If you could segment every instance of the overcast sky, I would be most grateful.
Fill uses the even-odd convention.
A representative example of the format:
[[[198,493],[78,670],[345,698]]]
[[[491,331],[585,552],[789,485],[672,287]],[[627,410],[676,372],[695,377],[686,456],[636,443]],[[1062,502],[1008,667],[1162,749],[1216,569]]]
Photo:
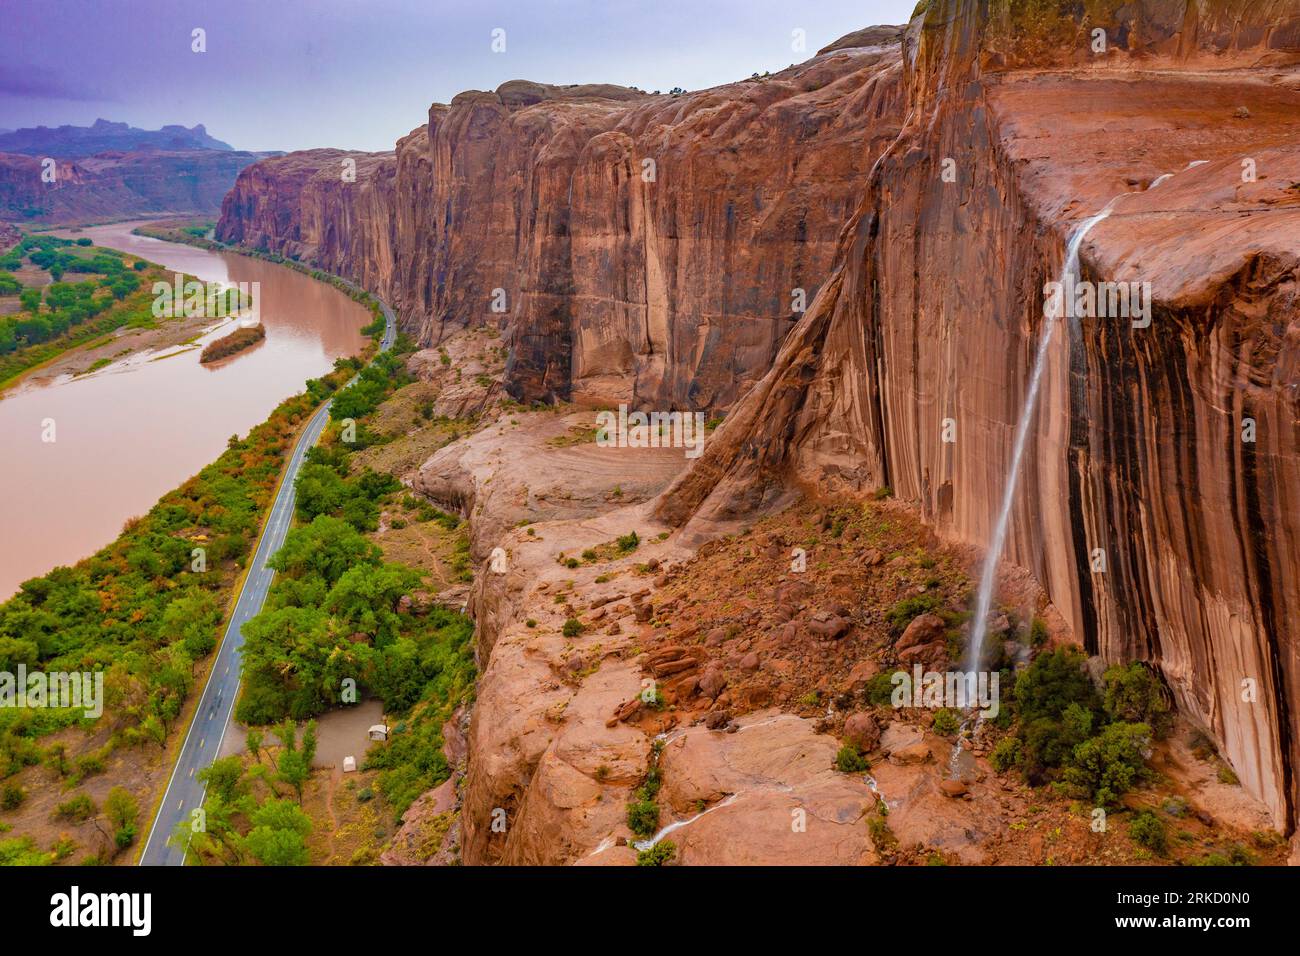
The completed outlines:
[[[428,106],[466,89],[493,89],[506,80],[521,78],[554,83],[610,82],[647,89],[701,88],[788,66],[848,32],[873,24],[907,22],[915,0],[488,0],[5,0],[0,18],[0,128],[89,123],[100,117],[142,127],[204,123],[213,136],[244,149],[294,149],[327,146],[380,150],[425,121]],[[205,30],[207,53],[191,52],[193,29]],[[505,53],[492,52],[493,32],[505,30]],[[792,50],[792,32],[805,30],[806,51]]]

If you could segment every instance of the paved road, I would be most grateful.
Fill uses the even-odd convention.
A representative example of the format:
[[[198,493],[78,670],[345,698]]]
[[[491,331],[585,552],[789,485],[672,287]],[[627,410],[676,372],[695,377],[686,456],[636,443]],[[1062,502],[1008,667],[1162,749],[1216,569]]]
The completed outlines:
[[[209,766],[219,754],[224,735],[231,722],[238,691],[243,624],[260,612],[275,573],[266,562],[282,545],[294,517],[294,483],[308,450],[316,443],[327,422],[331,402],[326,402],[314,413],[293,451],[283,480],[279,488],[212,669],[140,859],[140,865],[184,865],[184,852],[166,842],[181,821],[191,822],[191,812],[202,805],[207,786],[197,779],[199,771]],[[390,350],[396,337],[396,322],[392,311],[384,304],[386,327],[379,350]]]

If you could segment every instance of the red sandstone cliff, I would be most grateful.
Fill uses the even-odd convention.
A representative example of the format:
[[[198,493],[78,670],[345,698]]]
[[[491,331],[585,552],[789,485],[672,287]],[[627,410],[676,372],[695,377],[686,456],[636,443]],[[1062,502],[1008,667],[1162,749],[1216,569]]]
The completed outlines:
[[[460,325],[498,320],[513,334],[508,380],[514,395],[732,409],[702,457],[658,499],[656,516],[674,526],[751,515],[795,488],[864,494],[886,484],[949,540],[987,545],[1043,319],[1042,284],[1059,273],[1065,242],[1081,220],[1126,193],[1084,244],[1084,278],[1151,282],[1155,312],[1150,328],[1088,319],[1055,336],[1005,557],[1036,580],[1075,635],[1106,660],[1146,659],[1159,666],[1185,714],[1209,732],[1282,829],[1294,828],[1300,760],[1300,327],[1296,324],[1297,228],[1300,223],[1300,5],[1294,0],[1106,3],[1088,17],[999,2],[938,0],[922,6],[901,45],[835,49],[771,78],[670,98],[620,90],[511,84],[441,106],[389,156],[358,157],[355,184],[338,175],[343,154],[297,154],[247,169],[224,206],[220,237],[289,253],[352,276],[400,304],[405,327],[430,343]],[[522,642],[507,656],[491,645],[494,634],[480,634],[485,659],[467,794],[468,859],[570,860],[572,830],[556,823],[584,772],[540,716],[518,705]],[[487,851],[477,814],[517,801],[537,824],[496,857]],[[476,598],[482,631],[505,624],[490,581]],[[802,284],[813,303],[804,317],[790,316],[788,292]],[[505,318],[488,309],[495,288],[506,292]],[[655,183],[641,180],[643,158],[656,159]],[[1254,422],[1255,442],[1241,441],[1244,419]],[[573,712],[571,729],[599,717]]]
[[[878,28],[856,41],[875,45],[833,50],[776,75],[683,95],[651,95],[612,86],[551,87],[516,80],[492,92],[468,92],[430,108],[428,123],[398,143],[395,155],[358,156],[356,182],[344,180],[341,152],[313,151],[265,161],[245,170],[224,205],[217,237],[301,257],[379,290],[398,306],[404,327],[426,345],[465,325],[489,322],[510,327],[514,341],[506,384],[519,399],[630,400],[655,407],[726,408],[762,375],[793,322],[794,289],[804,289],[810,302],[829,268],[836,237],[880,148],[896,136],[901,115],[900,58],[897,28]],[[507,311],[493,312],[494,293]]]
[[[1084,278],[1151,282],[1155,316],[1146,330],[1116,319],[1083,319],[1054,340],[1006,551],[1008,562],[1029,570],[1088,650],[1110,660],[1143,659],[1158,664],[1184,712],[1218,739],[1248,791],[1265,800],[1280,828],[1294,828],[1300,756],[1300,322],[1296,315],[1300,213],[1300,3],[1129,4],[1096,21],[1012,22],[1003,5],[952,1],[920,9],[907,38],[909,120],[866,184],[821,295],[784,345],[770,373],[739,404],[692,471],[664,492],[657,514],[673,523],[748,513],[789,485],[863,493],[887,484],[947,537],[984,546],[989,540],[1043,319],[1043,283],[1058,276],[1066,240],[1081,220],[1126,193],[1083,245]],[[1092,29],[1106,30],[1107,53],[1090,52]],[[943,181],[944,159],[954,160],[955,182]],[[952,421],[956,441],[943,441],[944,419]],[[1241,440],[1249,418],[1256,440]]]

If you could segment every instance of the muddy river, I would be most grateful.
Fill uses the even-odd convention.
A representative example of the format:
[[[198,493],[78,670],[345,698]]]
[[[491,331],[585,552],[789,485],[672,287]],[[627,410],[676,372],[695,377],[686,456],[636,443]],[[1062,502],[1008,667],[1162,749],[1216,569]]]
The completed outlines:
[[[132,352],[89,374],[35,374],[0,395],[0,439],[5,450],[0,472],[0,601],[13,593],[24,580],[83,558],[114,539],[127,519],[145,513],[161,495],[219,456],[231,434],[244,435],[282,400],[302,390],[305,380],[327,372],[337,357],[358,353],[364,342],[359,330],[370,320],[367,310],[334,288],[284,267],[231,253],[220,253],[134,235],[135,222],[82,229],[96,244],[125,251],[208,282],[258,283],[258,305],[266,339],[247,351],[217,363],[200,365],[198,347],[179,351],[175,345]],[[196,344],[230,333],[232,324],[214,325]]]

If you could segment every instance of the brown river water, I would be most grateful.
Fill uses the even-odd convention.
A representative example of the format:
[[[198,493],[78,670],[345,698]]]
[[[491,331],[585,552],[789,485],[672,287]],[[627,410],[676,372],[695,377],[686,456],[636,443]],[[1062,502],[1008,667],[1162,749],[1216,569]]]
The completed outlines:
[[[232,253],[220,253],[133,235],[137,222],[87,228],[76,234],[208,281],[260,283],[259,311],[267,336],[261,344],[222,362],[201,366],[197,348],[151,362],[176,346],[131,354],[90,375],[29,379],[0,395],[0,575],[0,601],[12,594],[24,580],[85,557],[115,539],[127,519],[143,514],[166,492],[221,455],[231,434],[245,435],[284,399],[303,390],[304,381],[327,372],[337,357],[358,353],[364,344],[359,330],[369,321],[369,311],[334,288],[285,267]],[[205,333],[199,344],[231,332],[233,324]],[[55,441],[42,441],[47,418],[55,422]]]

